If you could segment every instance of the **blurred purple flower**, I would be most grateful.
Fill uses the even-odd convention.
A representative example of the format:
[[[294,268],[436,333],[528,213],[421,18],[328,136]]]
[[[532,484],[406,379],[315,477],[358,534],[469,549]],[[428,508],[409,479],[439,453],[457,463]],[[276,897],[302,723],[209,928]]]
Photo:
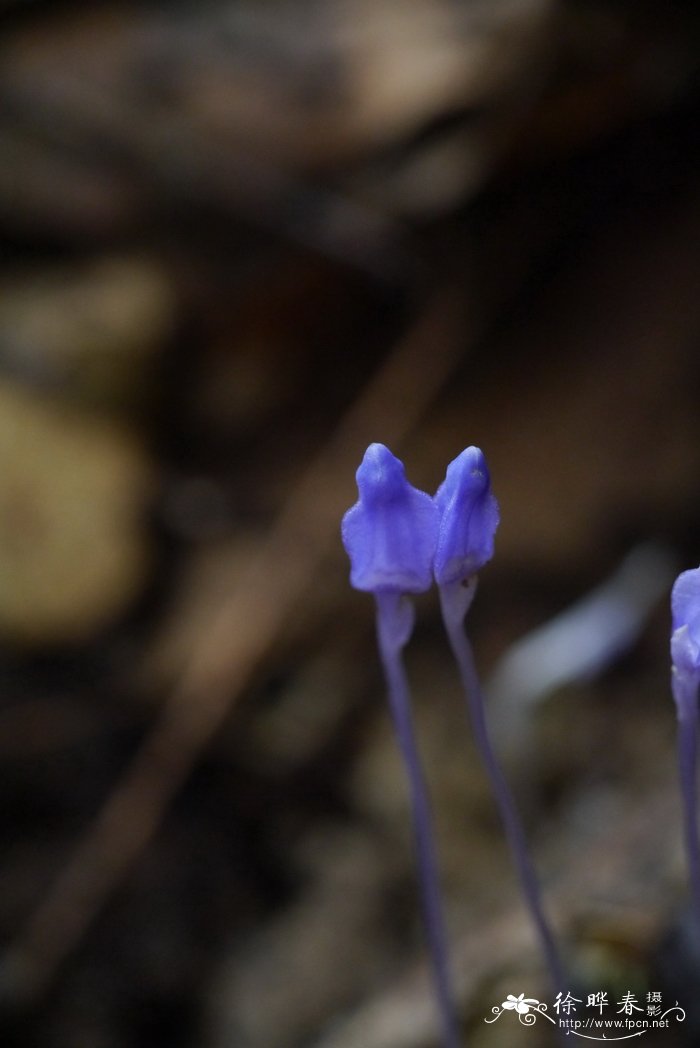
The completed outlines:
[[[674,584],[671,597],[672,623],[671,647],[673,692],[681,714],[681,706],[688,702],[689,693],[694,703],[700,686],[700,567],[682,572]]]
[[[698,806],[697,783],[699,702],[700,690],[700,567],[680,573],[673,587],[671,597],[672,624],[671,647],[672,674],[671,683],[677,710],[678,724],[678,756],[681,792],[683,804],[685,842],[694,912],[695,934],[700,942],[700,840],[698,836]]]

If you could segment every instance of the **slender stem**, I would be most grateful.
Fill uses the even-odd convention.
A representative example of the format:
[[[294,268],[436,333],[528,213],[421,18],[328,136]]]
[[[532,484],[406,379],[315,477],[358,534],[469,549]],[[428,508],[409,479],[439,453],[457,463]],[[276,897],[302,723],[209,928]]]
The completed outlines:
[[[696,933],[700,938],[700,841],[698,835],[697,762],[698,754],[698,722],[697,697],[693,696],[694,702],[688,705],[687,715],[680,716],[678,722],[678,758],[681,792],[683,803],[684,833],[696,929]]]
[[[492,787],[523,894],[538,934],[554,990],[565,992],[565,975],[548,921],[543,910],[537,876],[530,858],[524,831],[513,797],[492,745],[487,726],[484,701],[470,643],[463,629],[463,616],[473,597],[474,581],[470,593],[460,594],[454,587],[462,588],[460,583],[439,587],[443,619],[453,653],[457,662],[477,745]]]
[[[390,707],[399,746],[408,778],[423,914],[442,1029],[443,1048],[459,1048],[456,1013],[448,972],[448,954],[441,902],[439,876],[429,798],[413,731],[409,689],[401,654],[412,628],[412,614],[404,598],[395,593],[377,593],[377,630],[380,653],[387,684]]]

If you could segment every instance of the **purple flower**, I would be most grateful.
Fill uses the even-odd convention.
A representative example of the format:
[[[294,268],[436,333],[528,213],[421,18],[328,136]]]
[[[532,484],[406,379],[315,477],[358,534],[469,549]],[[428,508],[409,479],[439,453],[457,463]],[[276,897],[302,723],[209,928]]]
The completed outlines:
[[[438,585],[443,586],[470,578],[493,556],[495,532],[499,522],[498,503],[491,492],[489,472],[484,455],[479,448],[472,446],[466,449],[448,466],[445,480],[436,493],[434,500],[441,516],[434,562],[434,574]]]
[[[441,905],[439,873],[429,796],[413,731],[409,688],[401,652],[411,636],[414,618],[412,601],[405,595],[426,590],[432,585],[432,563],[437,538],[438,510],[431,497],[409,485],[402,463],[381,443],[370,444],[356,475],[360,499],[344,516],[341,529],[343,542],[351,561],[351,583],[355,588],[375,594],[378,646],[387,684],[390,708],[408,778],[424,917],[441,1023],[443,1048],[459,1048],[458,1022],[449,978],[447,939]]]
[[[356,475],[360,499],[345,515],[342,522],[342,540],[351,561],[350,582],[356,589],[373,592],[417,593],[429,589],[432,582],[431,568],[437,535],[438,512],[431,498],[411,485],[406,478],[403,464],[381,443],[370,444]]]
[[[464,450],[448,467],[445,480],[437,492],[434,501],[440,513],[439,531],[434,562],[434,575],[439,588],[443,621],[462,681],[477,748],[481,755],[502,820],[524,896],[540,938],[554,989],[561,990],[565,982],[565,977],[551,929],[542,905],[537,877],[528,852],[525,834],[516,805],[492,744],[486,718],[484,701],[471,647],[462,625],[476,590],[476,576],[481,567],[493,556],[495,532],[499,521],[498,503],[491,492],[489,471],[482,450],[472,446]],[[510,996],[511,1007],[524,1014],[529,1008],[527,1000]]]
[[[671,653],[673,666],[674,683],[684,688],[694,683],[696,694],[700,683],[700,567],[681,573],[674,584],[671,597],[672,621]]]
[[[700,936],[700,838],[698,834],[698,803],[697,786],[699,698],[700,690],[700,568],[681,572],[673,587],[671,597],[672,623],[671,648],[672,673],[671,678],[672,690],[676,705],[678,722],[678,758],[684,817],[684,834],[695,920],[695,934]]]

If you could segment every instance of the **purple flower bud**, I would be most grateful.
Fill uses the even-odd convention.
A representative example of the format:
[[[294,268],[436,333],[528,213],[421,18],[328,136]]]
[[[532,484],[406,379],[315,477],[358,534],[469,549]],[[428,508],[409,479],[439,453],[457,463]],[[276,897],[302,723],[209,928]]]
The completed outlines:
[[[437,583],[441,586],[471,578],[493,556],[495,532],[499,522],[498,503],[491,492],[489,472],[484,455],[479,448],[472,446],[466,449],[448,466],[445,480],[436,493],[434,501],[441,515],[434,564],[434,572]]]
[[[360,499],[345,515],[342,522],[342,540],[351,561],[351,585],[360,590],[374,592],[416,593],[428,590],[432,582],[431,566],[437,536],[438,512],[430,496],[416,489],[407,481],[403,465],[383,444],[375,443],[369,446],[356,475]]]
[[[672,620],[671,653],[673,672],[672,680],[674,696],[681,712],[684,703],[690,701],[696,702],[700,686],[700,567],[681,573],[673,586],[671,598]]]

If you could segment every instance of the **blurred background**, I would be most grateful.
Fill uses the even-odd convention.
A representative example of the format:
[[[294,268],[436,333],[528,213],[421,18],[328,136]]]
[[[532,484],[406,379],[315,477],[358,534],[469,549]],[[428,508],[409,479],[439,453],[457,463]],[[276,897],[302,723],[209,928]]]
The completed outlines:
[[[374,649],[372,599],[349,589],[338,520],[355,498],[354,471],[369,441],[388,443],[416,485],[434,492],[450,460],[472,442],[485,449],[502,515],[495,560],[484,571],[468,624],[489,693],[492,730],[522,812],[577,995],[659,992],[688,1011],[685,1023],[649,1035],[660,1048],[698,1044],[697,946],[689,936],[668,665],[668,594],[675,572],[700,562],[700,140],[700,10],[680,0],[231,0],[98,4],[4,0],[0,9],[0,1031],[4,1048],[430,1048],[437,1043],[416,895],[407,799]],[[408,658],[420,741],[436,810],[448,921],[466,1044],[482,1048],[554,1043],[506,1015],[492,1027],[482,1021],[511,992],[553,1003],[472,741],[433,595],[422,596]]]

